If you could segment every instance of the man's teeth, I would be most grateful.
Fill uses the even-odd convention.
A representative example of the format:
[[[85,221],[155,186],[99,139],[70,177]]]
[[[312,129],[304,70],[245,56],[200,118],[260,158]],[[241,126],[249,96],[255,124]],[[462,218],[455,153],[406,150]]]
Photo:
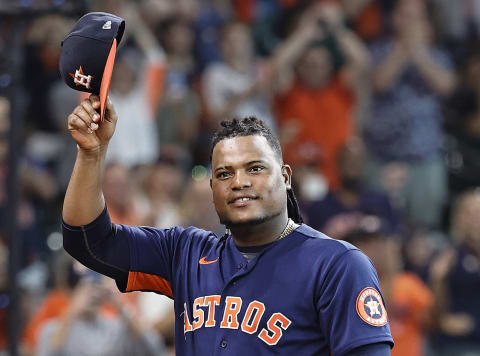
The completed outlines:
[[[237,199],[235,201],[239,202],[248,201],[246,200],[251,200],[251,198],[245,197]]]

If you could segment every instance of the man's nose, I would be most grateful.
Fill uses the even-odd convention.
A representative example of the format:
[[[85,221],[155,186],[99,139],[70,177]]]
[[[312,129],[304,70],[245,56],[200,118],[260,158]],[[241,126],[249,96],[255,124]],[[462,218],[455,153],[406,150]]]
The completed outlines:
[[[232,181],[232,189],[236,190],[241,189],[247,188],[251,186],[251,181],[249,176],[242,170],[240,170],[236,172],[233,180]]]

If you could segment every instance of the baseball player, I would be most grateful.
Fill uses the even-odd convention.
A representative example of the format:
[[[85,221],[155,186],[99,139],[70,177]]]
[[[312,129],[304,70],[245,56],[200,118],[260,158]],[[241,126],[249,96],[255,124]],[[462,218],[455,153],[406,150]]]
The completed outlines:
[[[292,168],[283,163],[279,141],[260,119],[250,118],[223,122],[213,139],[211,154],[212,175],[210,180],[214,204],[220,220],[230,230],[222,237],[194,227],[164,229],[119,225],[111,223],[101,189],[105,155],[109,141],[114,133],[117,116],[111,103],[107,102],[103,122],[97,111],[100,106],[99,96],[92,95],[77,106],[68,118],[68,128],[78,147],[78,155],[65,198],[63,210],[64,247],[71,255],[90,268],[113,278],[121,291],[152,291],[174,298],[176,321],[176,355],[357,355],[388,356],[393,343],[376,272],[370,260],[354,246],[328,237],[302,223],[291,185]]]

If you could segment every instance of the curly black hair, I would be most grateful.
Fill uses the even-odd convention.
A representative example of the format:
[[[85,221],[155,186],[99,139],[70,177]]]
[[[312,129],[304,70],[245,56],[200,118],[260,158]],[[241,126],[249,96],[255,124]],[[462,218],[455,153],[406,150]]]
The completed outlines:
[[[282,152],[280,143],[277,137],[272,132],[268,126],[261,120],[253,116],[240,119],[235,118],[231,120],[225,120],[220,123],[221,128],[214,133],[210,150],[210,163],[212,159],[213,150],[217,143],[225,139],[243,136],[248,136],[257,135],[265,137],[265,138],[277,156],[280,164],[283,164]],[[287,189],[287,204],[288,216],[295,222],[299,224],[303,223],[303,219],[301,215],[296,197],[294,193],[293,189]]]
[[[259,135],[265,137],[281,162],[283,164],[282,156],[282,152],[279,140],[262,120],[252,116],[241,119],[235,118],[231,120],[225,120],[220,123],[221,128],[215,132],[212,139],[212,143],[210,151],[210,160],[211,162],[213,150],[217,143],[225,139],[241,136]]]

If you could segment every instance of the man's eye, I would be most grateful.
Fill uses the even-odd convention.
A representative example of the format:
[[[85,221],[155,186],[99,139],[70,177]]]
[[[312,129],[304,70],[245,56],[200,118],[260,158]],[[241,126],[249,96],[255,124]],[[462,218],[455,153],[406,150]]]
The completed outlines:
[[[251,167],[250,171],[256,173],[261,171],[265,169],[265,167],[261,166],[255,166]]]
[[[223,179],[228,177],[230,176],[230,172],[224,171],[226,172],[221,172],[217,173],[216,177],[219,179]]]

